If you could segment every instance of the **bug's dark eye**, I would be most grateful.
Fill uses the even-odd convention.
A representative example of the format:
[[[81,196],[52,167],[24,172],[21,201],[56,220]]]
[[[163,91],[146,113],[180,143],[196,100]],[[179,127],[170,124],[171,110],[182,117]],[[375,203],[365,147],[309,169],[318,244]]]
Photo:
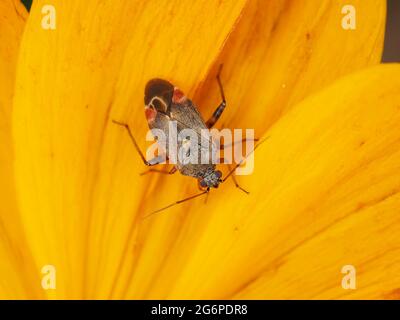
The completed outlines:
[[[221,170],[220,172],[219,170],[215,172],[216,177],[219,179],[223,176],[222,175]]]
[[[200,180],[200,186],[204,188],[208,186],[207,185],[205,181],[204,180]]]

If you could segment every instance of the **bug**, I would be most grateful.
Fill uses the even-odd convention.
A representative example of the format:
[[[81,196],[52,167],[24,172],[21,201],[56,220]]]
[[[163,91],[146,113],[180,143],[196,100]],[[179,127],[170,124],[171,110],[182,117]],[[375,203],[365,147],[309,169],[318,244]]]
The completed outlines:
[[[145,87],[144,101],[145,107],[145,115],[150,129],[159,129],[164,132],[168,132],[168,126],[170,121],[176,121],[178,132],[188,128],[192,129],[200,136],[201,129],[208,129],[212,128],[221,116],[226,107],[226,101],[222,83],[220,77],[222,69],[221,63],[216,77],[221,95],[221,102],[207,121],[204,121],[196,106],[182,91],[167,80],[157,78],[149,80]],[[170,171],[165,171],[152,168],[144,173],[153,172],[167,174],[172,174],[178,171],[183,175],[192,177],[197,179],[199,188],[202,192],[175,202],[167,206],[150,213],[147,217],[176,205],[203,195],[208,194],[211,188],[216,188],[230,177],[232,177],[236,187],[248,194],[248,192],[239,185],[233,173],[259,145],[258,143],[253,150],[244,158],[232,168],[229,166],[229,171],[226,176],[222,179],[222,172],[216,169],[216,163],[184,163],[178,160],[176,164]],[[115,124],[122,126],[126,129],[133,143],[135,148],[145,165],[151,167],[164,162],[166,158],[165,154],[159,155],[148,161],[140,149],[132,133],[128,124],[113,120]],[[178,147],[183,147],[184,141],[180,141]],[[214,143],[211,139],[212,147],[216,147]],[[163,151],[168,155],[168,150]],[[248,139],[243,139],[241,143]],[[253,141],[258,141],[258,139],[253,139]],[[205,151],[203,148],[200,153]],[[223,145],[222,148],[228,147]]]

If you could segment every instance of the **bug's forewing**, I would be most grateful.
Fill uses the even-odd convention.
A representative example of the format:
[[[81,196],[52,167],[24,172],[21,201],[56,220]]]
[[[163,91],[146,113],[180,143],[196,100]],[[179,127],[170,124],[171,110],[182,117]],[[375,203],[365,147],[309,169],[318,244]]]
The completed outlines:
[[[150,129],[160,129],[164,134],[163,138],[158,138],[159,151],[168,154],[170,160],[175,160],[178,168],[182,174],[197,177],[202,176],[205,171],[213,170],[215,166],[211,162],[216,159],[216,152],[217,148],[200,113],[191,100],[187,99],[183,102],[178,104],[173,102],[170,107],[170,114],[166,114],[158,113],[155,121],[150,124]],[[170,144],[170,122],[176,121],[176,128],[178,136],[183,129],[192,129],[197,138],[197,146],[192,146],[192,141],[178,139],[176,147]],[[179,162],[179,152],[187,152],[190,154],[189,150],[193,150],[196,147],[197,153],[198,164],[188,164]],[[178,151],[175,157],[171,156]]]
[[[203,156],[203,158],[209,159],[207,163],[211,163],[213,156],[213,152],[215,153],[216,148],[215,144],[201,115],[197,108],[191,100],[187,99],[185,102],[178,104],[171,104],[171,120],[177,121],[178,133],[184,129],[191,129],[195,131],[197,135],[199,163],[204,163],[200,157]],[[201,144],[203,139],[207,144]],[[178,147],[182,146],[178,142]]]
[[[172,103],[170,111],[171,120],[176,120],[178,123],[178,129],[190,128],[195,130],[199,132],[200,135],[200,129],[205,129],[207,128],[203,119],[197,108],[191,100],[187,99],[184,103],[176,104]]]

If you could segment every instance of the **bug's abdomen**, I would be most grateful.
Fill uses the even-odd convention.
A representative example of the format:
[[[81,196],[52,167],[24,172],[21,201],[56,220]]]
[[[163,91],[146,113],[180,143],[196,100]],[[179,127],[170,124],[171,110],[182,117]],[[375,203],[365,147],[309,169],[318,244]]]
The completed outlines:
[[[189,176],[197,178],[203,177],[209,172],[211,172],[215,170],[215,164],[187,164],[183,165],[178,163],[177,166],[178,169],[182,175]]]

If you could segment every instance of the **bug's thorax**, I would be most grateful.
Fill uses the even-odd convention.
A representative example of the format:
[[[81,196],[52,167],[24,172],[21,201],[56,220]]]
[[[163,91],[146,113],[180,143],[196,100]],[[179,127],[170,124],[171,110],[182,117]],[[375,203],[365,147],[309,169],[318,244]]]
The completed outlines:
[[[179,105],[184,103],[188,100],[183,91],[176,87],[169,82],[165,80],[156,78],[149,81],[146,86],[145,91],[145,95],[144,99],[145,105],[145,115],[147,120],[150,125],[156,120],[158,114],[168,118],[170,115],[172,105]]]
[[[147,84],[145,90],[144,102],[145,104],[145,115],[147,120],[150,126],[156,119],[158,114],[167,114],[169,110],[171,104],[174,91],[174,86],[166,80],[160,79],[151,79]]]

